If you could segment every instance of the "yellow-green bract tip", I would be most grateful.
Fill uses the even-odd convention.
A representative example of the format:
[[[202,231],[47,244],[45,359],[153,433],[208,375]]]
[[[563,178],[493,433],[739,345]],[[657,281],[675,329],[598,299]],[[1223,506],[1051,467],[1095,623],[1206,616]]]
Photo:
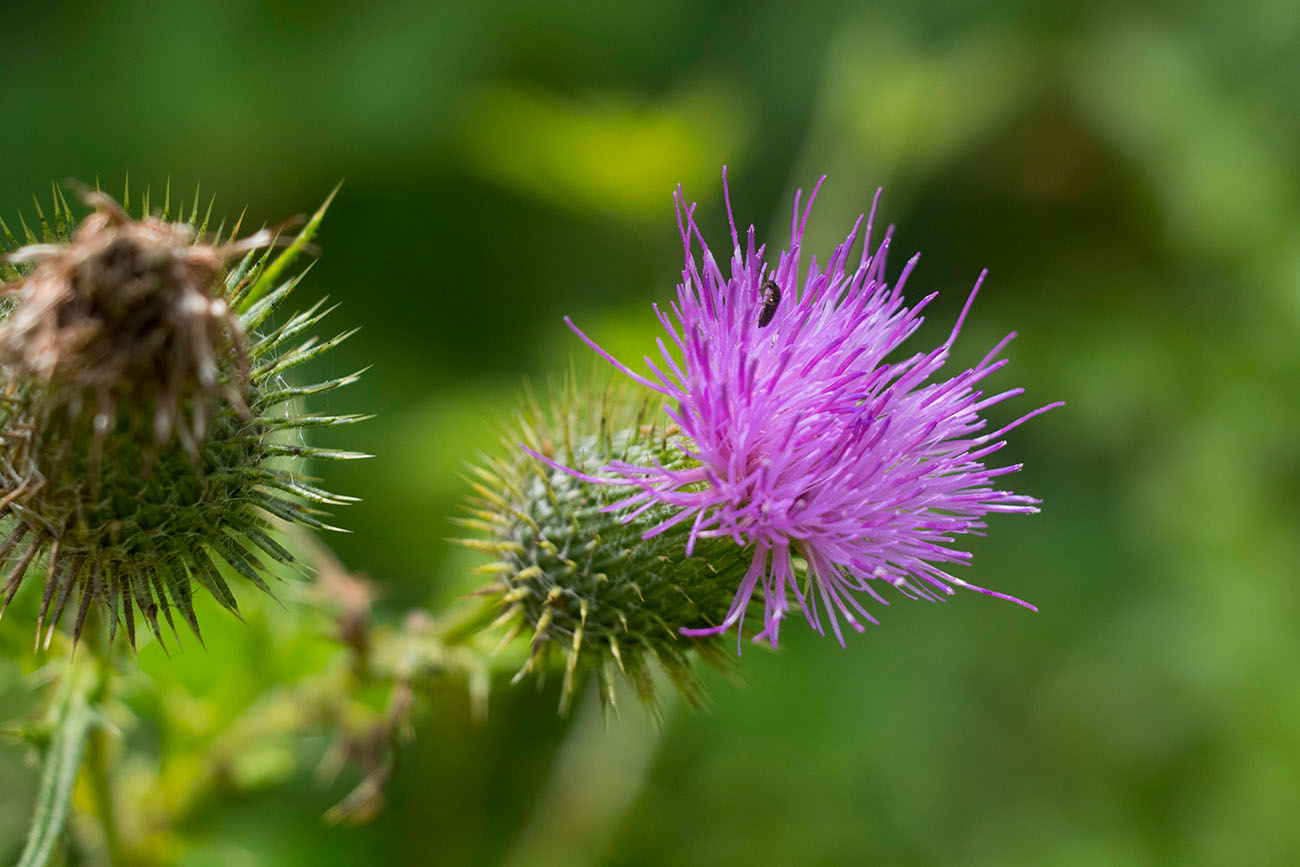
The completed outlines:
[[[295,238],[265,269],[240,300],[237,312],[242,313],[274,287],[281,274],[289,267],[314,236],[319,227],[328,208],[341,188],[344,181],[340,181],[332,190],[318,209],[304,225]]]

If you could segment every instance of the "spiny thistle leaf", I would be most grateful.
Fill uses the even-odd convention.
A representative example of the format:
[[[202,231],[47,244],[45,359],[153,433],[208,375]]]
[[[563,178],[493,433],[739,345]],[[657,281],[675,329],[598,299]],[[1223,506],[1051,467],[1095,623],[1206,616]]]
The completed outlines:
[[[545,673],[549,656],[564,657],[561,711],[566,711],[580,682],[593,671],[600,680],[602,701],[613,702],[615,675],[626,675],[646,704],[654,708],[654,668],[661,668],[690,701],[703,697],[693,663],[696,656],[717,668],[726,668],[730,659],[716,637],[687,637],[681,629],[714,626],[726,615],[734,582],[746,570],[742,550],[730,539],[700,540],[692,558],[682,555],[689,524],[681,524],[647,540],[642,535],[671,513],[657,506],[627,521],[607,508],[621,497],[608,486],[592,484],[553,468],[530,451],[592,475],[613,460],[662,462],[669,467],[683,467],[681,453],[667,445],[672,432],[643,420],[652,417],[644,397],[625,387],[581,390],[570,382],[563,387],[547,412],[530,395],[519,415],[517,436],[505,438],[505,457],[486,457],[469,482],[474,490],[463,525],[479,533],[462,542],[495,558],[481,569],[494,579],[481,593],[497,598],[502,612],[493,627],[504,629],[502,642],[527,634],[531,653],[516,680],[531,672]]]
[[[0,616],[35,565],[43,568],[45,584],[37,621],[37,642],[48,647],[57,625],[68,614],[75,641],[93,605],[103,609],[113,636],[120,624],[135,645],[137,617],[161,640],[160,616],[175,633],[174,609],[197,636],[192,582],[237,614],[236,600],[218,565],[222,561],[246,581],[269,593],[267,561],[291,562],[290,554],[273,538],[272,517],[327,529],[314,505],[350,502],[310,485],[285,458],[349,458],[360,454],[302,446],[300,430],[357,421],[364,417],[304,415],[294,404],[298,396],[328,391],[356,380],[355,374],[311,385],[290,385],[281,374],[338,344],[345,335],[323,342],[291,342],[323,316],[316,311],[267,327],[271,315],[297,285],[301,273],[272,286],[316,232],[323,209],[277,254],[278,231],[264,230],[237,241],[238,227],[205,241],[211,203],[200,220],[197,198],[185,222],[167,223],[172,204],[169,184],[159,215],[149,215],[147,190],[140,220],[99,190],[82,192],[93,211],[78,225],[56,186],[49,220],[37,204],[41,241],[20,215],[25,245],[0,223],[0,279],[4,279],[0,324],[0,559]],[[254,304],[252,288],[264,286],[262,302]]]

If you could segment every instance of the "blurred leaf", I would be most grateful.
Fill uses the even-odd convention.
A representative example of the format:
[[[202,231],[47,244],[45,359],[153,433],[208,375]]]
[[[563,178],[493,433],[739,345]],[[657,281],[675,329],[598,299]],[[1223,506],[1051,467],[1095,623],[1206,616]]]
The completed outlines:
[[[461,155],[469,167],[508,186],[540,198],[558,209],[593,209],[636,220],[663,219],[670,213],[671,192],[678,184],[695,189],[714,183],[723,164],[743,159],[753,133],[749,102],[738,89],[720,84],[701,84],[657,104],[614,91],[579,101],[532,86],[499,84],[468,90],[457,113]]]

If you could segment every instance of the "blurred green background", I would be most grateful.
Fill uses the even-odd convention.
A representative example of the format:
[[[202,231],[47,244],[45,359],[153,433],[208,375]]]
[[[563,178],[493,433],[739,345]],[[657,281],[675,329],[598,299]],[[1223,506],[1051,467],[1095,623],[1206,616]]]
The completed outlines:
[[[793,623],[779,653],[747,649],[736,680],[711,676],[712,709],[669,708],[657,734],[633,703],[606,726],[587,704],[568,722],[555,718],[556,686],[496,690],[488,723],[471,721],[463,694],[438,695],[405,756],[383,816],[361,829],[325,827],[319,815],[346,791],[291,770],[254,794],[213,803],[183,832],[182,865],[601,864],[1279,864],[1300,861],[1300,538],[1295,525],[1300,489],[1300,14],[1291,0],[1151,4],[1046,2],[770,3],[486,0],[478,3],[297,4],[28,4],[5,11],[0,211],[7,221],[56,178],[164,184],[188,199],[197,181],[231,215],[247,203],[253,225],[311,210],[341,177],[347,180],[322,232],[323,259],[299,292],[342,301],[332,325],[363,328],[329,363],[338,373],[373,364],[363,382],[331,397],[331,409],[379,414],[334,441],[378,455],[373,461],[321,469],[331,487],[365,499],[337,517],[356,534],[328,540],[346,564],[381,581],[388,616],[458,598],[473,558],[448,546],[464,462],[489,447],[525,376],[541,383],[587,353],[559,321],[565,312],[625,356],[648,350],[656,331],[649,305],[673,291],[681,257],[669,195],[679,181],[700,204],[704,229],[725,250],[719,167],[728,164],[736,216],[779,247],[794,189],[829,175],[810,229],[814,249],[829,250],[882,185],[882,216],[899,225],[897,251],[924,250],[912,297],[943,288],[930,325],[944,335],[981,267],[992,273],[959,345],[958,363],[974,362],[1006,330],[1020,331],[1000,386],[1026,385],[1030,396],[995,409],[995,424],[1052,399],[1069,404],[1017,431],[1007,457],[1027,463],[1015,487],[1045,499],[1041,516],[994,520],[989,538],[975,540],[974,581],[1036,602],[1040,614],[969,593],[940,606],[899,601],[845,650]],[[138,683],[187,683],[199,716],[309,664],[294,651],[209,610],[209,652],[192,647],[170,663],[146,647]],[[0,745],[0,861],[18,852],[36,777],[21,746]],[[0,718],[31,708],[29,622],[9,617],[0,633]],[[303,767],[324,745],[296,743]]]

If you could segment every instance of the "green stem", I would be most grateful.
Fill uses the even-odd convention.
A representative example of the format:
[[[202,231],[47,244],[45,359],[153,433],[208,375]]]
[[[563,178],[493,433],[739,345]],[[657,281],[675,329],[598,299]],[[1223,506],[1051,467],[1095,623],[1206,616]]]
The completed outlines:
[[[62,675],[58,693],[48,721],[51,729],[51,740],[44,757],[44,765],[34,814],[26,845],[16,867],[44,867],[50,860],[61,837],[69,809],[69,805],[89,735],[97,723],[98,716],[92,704],[92,697],[102,689],[99,668],[84,658],[80,661],[70,662]]]

